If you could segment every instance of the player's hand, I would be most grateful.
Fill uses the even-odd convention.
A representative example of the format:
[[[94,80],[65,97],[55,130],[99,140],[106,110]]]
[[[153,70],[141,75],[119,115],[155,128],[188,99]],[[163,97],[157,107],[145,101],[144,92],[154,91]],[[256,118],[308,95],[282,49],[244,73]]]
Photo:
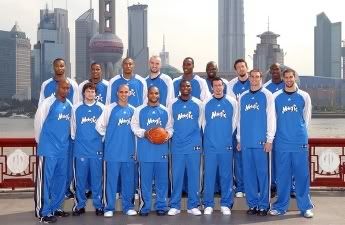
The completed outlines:
[[[241,151],[241,147],[240,143],[237,143],[236,149],[238,150],[236,151]]]
[[[266,152],[270,152],[272,149],[272,143],[266,142],[264,145],[264,151]]]

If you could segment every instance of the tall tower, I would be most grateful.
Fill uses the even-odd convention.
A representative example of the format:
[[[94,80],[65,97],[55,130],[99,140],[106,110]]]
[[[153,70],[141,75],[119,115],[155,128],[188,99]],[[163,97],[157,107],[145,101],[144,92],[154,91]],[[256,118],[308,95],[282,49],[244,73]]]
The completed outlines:
[[[66,68],[66,75],[71,77],[70,52],[70,34],[68,26],[68,11],[64,9],[56,8],[52,11],[49,11],[48,6],[44,9],[40,10],[40,21],[38,25],[37,38],[37,42],[34,46],[35,67],[34,71],[35,71],[33,83],[33,87],[40,87],[41,83],[46,80],[53,76],[53,70],[52,63],[55,58],[62,58],[65,60]],[[33,98],[39,98],[39,88],[34,94]]]
[[[147,21],[147,11],[148,5],[136,4],[138,5],[133,5],[128,7],[128,56],[134,59],[136,65],[135,68],[135,72],[143,76],[145,76],[148,72],[148,63],[149,53],[148,44]]]
[[[103,70],[103,75],[105,79],[111,79],[115,74],[115,65],[121,58],[123,54],[123,44],[121,39],[116,35],[115,30],[115,0],[99,0],[99,33],[97,34],[91,39],[89,44],[91,61],[95,61],[102,64]]]
[[[314,75],[319,76],[337,78],[341,78],[341,22],[331,23],[331,22],[324,12],[321,12],[317,17],[317,24],[314,28]]]
[[[166,51],[165,46],[165,36],[163,36],[163,45],[162,52],[160,52],[161,63],[163,67],[164,66],[165,66],[169,64],[169,52]]]
[[[92,37],[97,34],[98,28],[98,22],[94,18],[94,11],[92,8],[92,4],[90,4],[90,9],[83,13],[75,22],[75,45],[76,53],[75,51],[76,73],[76,81],[79,83],[89,78],[90,70],[90,64],[91,64],[89,44]]]
[[[277,39],[280,35],[268,30],[260,35],[256,35],[261,39],[261,41],[257,46],[253,56],[254,60],[253,65],[254,68],[259,70],[264,73],[265,71],[269,69],[270,65],[274,63],[278,63],[282,65],[284,64],[284,53],[277,41]]]
[[[219,71],[229,73],[234,71],[233,64],[236,59],[243,58],[245,57],[245,45],[244,22],[244,13],[243,0],[219,0],[218,3],[218,51]]]
[[[27,99],[31,99],[31,92],[30,85],[31,81],[30,74],[31,73],[30,68],[30,51],[31,47],[30,40],[27,38],[25,33],[21,31],[19,27],[16,23],[10,31],[0,31],[0,78],[1,76],[0,85],[0,98],[15,98],[21,100]]]

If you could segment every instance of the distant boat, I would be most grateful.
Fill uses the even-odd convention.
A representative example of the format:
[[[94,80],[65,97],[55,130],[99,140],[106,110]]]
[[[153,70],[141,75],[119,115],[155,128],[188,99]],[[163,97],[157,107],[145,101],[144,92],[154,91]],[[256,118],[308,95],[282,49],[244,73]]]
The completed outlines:
[[[8,118],[15,119],[30,119],[30,117],[26,115],[22,114],[13,114]]]

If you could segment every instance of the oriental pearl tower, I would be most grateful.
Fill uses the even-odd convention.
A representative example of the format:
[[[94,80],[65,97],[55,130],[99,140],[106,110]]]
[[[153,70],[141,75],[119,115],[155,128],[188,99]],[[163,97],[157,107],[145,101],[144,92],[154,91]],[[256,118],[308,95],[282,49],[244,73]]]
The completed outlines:
[[[115,33],[115,0],[99,0],[99,33],[94,36],[90,41],[89,45],[90,55],[91,61],[96,62],[102,64],[103,74],[104,78],[108,80],[114,76],[114,69],[115,65],[121,58],[123,54],[123,45],[122,41]]]

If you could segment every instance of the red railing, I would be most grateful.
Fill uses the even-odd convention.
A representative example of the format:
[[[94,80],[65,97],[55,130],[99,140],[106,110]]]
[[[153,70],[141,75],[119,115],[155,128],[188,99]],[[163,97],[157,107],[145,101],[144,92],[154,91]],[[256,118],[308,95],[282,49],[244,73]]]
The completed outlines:
[[[19,188],[34,187],[36,162],[36,141],[32,138],[0,138],[0,146],[1,150],[0,159],[0,188]],[[345,138],[309,138],[309,145],[310,176],[311,186],[318,187],[345,187]]]

